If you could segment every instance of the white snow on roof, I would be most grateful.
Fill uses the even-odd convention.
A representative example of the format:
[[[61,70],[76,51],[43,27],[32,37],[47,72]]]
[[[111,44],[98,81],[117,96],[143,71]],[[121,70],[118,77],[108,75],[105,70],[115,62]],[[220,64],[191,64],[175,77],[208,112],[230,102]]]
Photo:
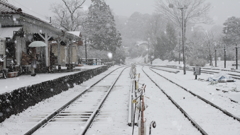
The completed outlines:
[[[81,32],[79,31],[68,31],[68,33],[72,34],[79,37]]]

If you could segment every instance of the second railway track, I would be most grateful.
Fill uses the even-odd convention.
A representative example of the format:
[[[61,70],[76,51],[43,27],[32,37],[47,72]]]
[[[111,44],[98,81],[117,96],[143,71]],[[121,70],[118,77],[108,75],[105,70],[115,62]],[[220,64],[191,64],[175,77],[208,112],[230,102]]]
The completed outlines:
[[[172,73],[177,73],[180,71],[175,69],[177,69],[177,67],[159,66],[152,66],[153,70],[154,69],[160,70]],[[218,70],[213,70],[206,68],[202,68],[201,73],[210,74],[218,74],[222,71]],[[234,79],[240,80],[240,76],[239,72],[236,72],[233,71],[226,73]],[[194,71],[191,69],[185,69],[188,71]],[[226,72],[228,71],[223,71]],[[172,69],[174,70],[171,70]]]
[[[195,95],[193,95],[184,90],[178,86],[169,81],[165,78],[165,79],[159,76],[146,67],[145,66],[144,71],[146,75],[149,74],[148,76],[163,92],[175,105],[176,107],[180,109],[182,113],[186,116],[201,133],[205,135],[207,134],[212,135],[224,135],[228,134],[237,135],[240,133],[240,125],[239,118],[234,116],[231,116],[222,111],[221,109],[217,108],[210,103],[211,102],[207,103],[200,98],[199,98]]]
[[[83,92],[66,104],[57,110],[47,116],[43,119],[37,124],[27,132],[24,134],[27,135],[34,134],[34,135],[47,134],[52,135],[56,134],[57,135],[62,135],[60,134],[69,135],[74,134],[82,135],[86,132],[94,118],[103,104],[108,95],[123,71],[126,67],[123,67],[119,69],[110,73],[101,79],[92,86]]]

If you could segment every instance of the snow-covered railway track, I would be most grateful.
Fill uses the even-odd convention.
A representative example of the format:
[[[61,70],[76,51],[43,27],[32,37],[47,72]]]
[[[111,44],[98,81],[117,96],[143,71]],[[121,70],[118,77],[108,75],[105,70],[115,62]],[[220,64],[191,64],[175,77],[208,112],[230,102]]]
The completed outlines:
[[[236,116],[225,109],[222,108],[208,100],[201,96],[191,91],[184,87],[179,84],[178,84],[175,82],[160,74],[156,72],[151,69],[153,72],[167,80],[172,83],[184,90],[194,96],[195,96],[208,104],[209,104],[217,109],[218,109],[224,113],[224,114],[228,115],[228,116],[233,118],[239,121],[240,123],[240,118],[237,116]]]
[[[172,70],[164,69],[153,67],[150,68],[154,69],[159,70],[171,73],[175,73],[175,74],[179,72],[178,70]]]
[[[174,100],[173,99],[173,98],[166,93],[166,91],[161,88],[158,84],[158,83],[155,82],[149,74],[145,72],[145,69],[144,71],[142,67],[142,70],[149,79],[154,83],[167,98],[179,109],[179,111],[183,113],[183,114],[192,124],[202,135],[208,135],[205,130],[203,130],[201,126],[197,123],[195,122],[193,118],[191,118],[191,117],[178,103]]]
[[[151,66],[152,70],[153,69],[159,70],[172,73],[177,73],[180,71],[175,68],[177,67],[160,66]],[[221,72],[217,71],[212,71],[214,70],[203,68],[205,69],[201,69],[201,73],[208,74],[217,74]],[[234,79],[240,80],[240,75],[236,73],[239,73],[237,72],[235,73],[228,73],[228,75],[229,75]],[[185,69],[188,71],[194,71],[191,69]],[[172,69],[176,69],[175,70],[171,70]],[[171,69],[169,70],[167,69]]]
[[[44,114],[43,116],[39,116],[40,118],[43,117],[42,118],[39,123],[34,126],[27,133],[26,131],[25,135],[35,134],[34,135],[44,134],[44,135],[48,134],[55,135],[53,134],[60,135],[69,135],[74,134],[83,135],[87,131],[93,120],[102,106],[104,102],[114,86],[117,81],[126,67],[122,67],[120,68],[115,70],[111,72],[102,78],[94,84],[82,92],[73,99],[55,111],[50,114]]]
[[[190,93],[187,89],[181,90],[184,88],[183,87],[177,84],[178,85],[173,85],[174,82],[163,76],[161,76],[157,72],[153,73],[155,72],[151,69],[145,67],[143,71],[168,98],[191,122],[202,134],[221,135],[229,134],[234,135],[238,135],[240,132],[240,125],[239,118],[233,115],[225,110],[218,107],[209,101],[191,92]]]

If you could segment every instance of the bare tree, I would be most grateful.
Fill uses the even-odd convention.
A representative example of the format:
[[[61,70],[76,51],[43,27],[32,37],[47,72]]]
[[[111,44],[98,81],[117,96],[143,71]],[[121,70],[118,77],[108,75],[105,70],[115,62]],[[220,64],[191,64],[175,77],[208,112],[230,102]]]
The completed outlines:
[[[184,74],[186,73],[185,68],[185,62],[184,43],[186,39],[185,37],[186,33],[186,25],[192,23],[192,24],[201,23],[206,23],[210,20],[208,16],[207,16],[210,9],[210,5],[209,3],[205,4],[205,0],[157,0],[156,3],[156,11],[161,14],[167,19],[174,23],[176,25],[182,28],[182,40],[183,56],[184,70]]]
[[[185,40],[186,30],[186,28],[187,24],[191,24],[191,26],[198,23],[208,23],[212,22],[209,20],[212,20],[208,17],[208,13],[212,4],[208,3],[205,4],[205,0],[161,0],[157,0],[156,3],[156,12],[162,14],[163,16],[164,17],[169,20],[176,25],[180,27],[181,30],[183,24],[183,36]]]
[[[186,24],[189,23],[194,23],[192,24],[201,23],[209,23],[209,20],[212,20],[208,17],[208,13],[212,4],[208,3],[205,4],[205,0],[157,0],[156,3],[156,11],[161,14],[166,18],[168,19],[180,27],[182,26],[182,19],[181,10],[179,9],[183,8],[184,12],[183,16],[184,24],[185,24],[184,27],[186,27]]]
[[[74,31],[78,29],[81,25],[82,21],[82,16],[83,18],[85,13],[81,10],[82,6],[85,2],[87,0],[62,0],[63,3],[61,4],[56,4],[52,5],[52,10],[55,15],[53,19],[53,23],[56,25],[61,27],[67,31]]]

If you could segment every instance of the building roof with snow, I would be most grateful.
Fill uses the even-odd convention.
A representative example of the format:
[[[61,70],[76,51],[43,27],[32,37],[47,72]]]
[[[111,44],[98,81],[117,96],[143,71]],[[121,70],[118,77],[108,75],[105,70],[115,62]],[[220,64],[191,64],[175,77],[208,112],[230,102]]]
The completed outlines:
[[[81,32],[79,31],[68,31],[68,33],[73,34],[73,35],[81,37]]]
[[[37,17],[24,12],[23,12],[21,8],[18,8],[13,5],[3,1],[0,1],[0,26],[2,29],[6,28],[8,32],[1,36],[1,37],[5,37],[8,36],[9,38],[9,33],[13,33],[15,31],[12,31],[13,29],[16,30],[15,26],[16,27],[21,27],[25,34],[26,33],[48,33],[48,35],[52,36],[57,37],[60,35],[65,35],[66,38],[75,38],[75,39],[79,38],[79,35],[74,35],[76,34],[66,32],[59,28],[57,28],[50,23],[43,20]]]

